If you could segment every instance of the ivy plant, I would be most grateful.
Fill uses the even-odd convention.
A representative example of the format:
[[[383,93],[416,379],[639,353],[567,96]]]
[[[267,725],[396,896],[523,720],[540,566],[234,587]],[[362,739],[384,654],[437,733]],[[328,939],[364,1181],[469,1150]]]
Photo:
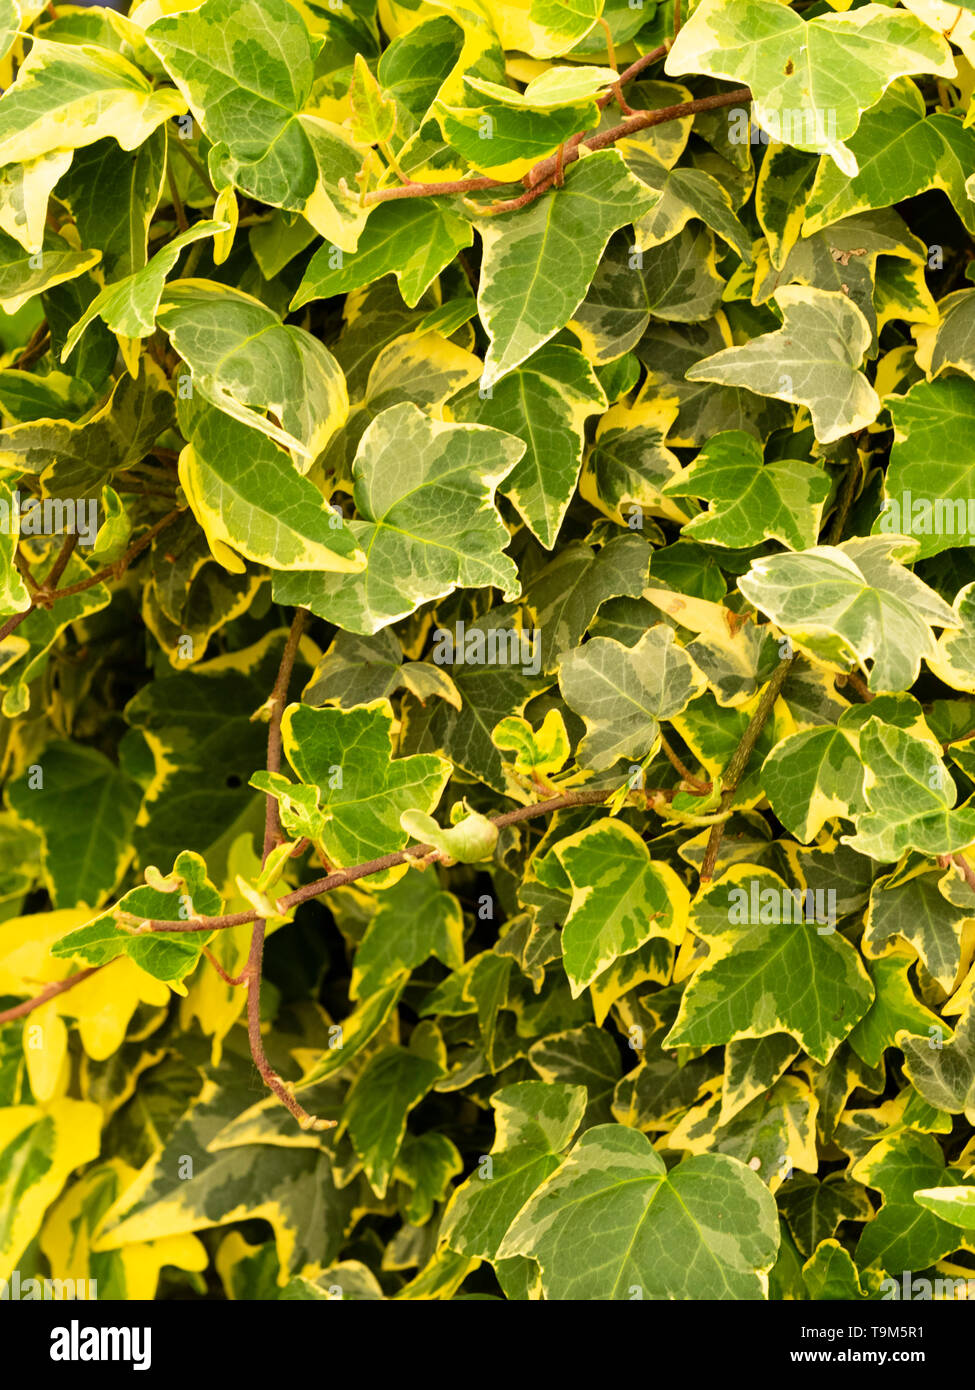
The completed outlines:
[[[954,1296],[975,1286],[975,201],[975,4],[841,0],[140,0],[129,12],[35,0],[0,0],[0,1280],[93,1280],[99,1297],[438,1299],[871,1299]]]

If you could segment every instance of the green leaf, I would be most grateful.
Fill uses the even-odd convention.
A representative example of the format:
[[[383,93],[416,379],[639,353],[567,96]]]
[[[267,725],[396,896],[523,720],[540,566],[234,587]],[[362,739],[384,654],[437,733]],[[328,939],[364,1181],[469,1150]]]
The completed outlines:
[[[233,573],[244,573],[242,557],[282,570],[336,571],[346,576],[363,569],[365,557],[349,527],[338,513],[329,508],[312,482],[296,473],[289,459],[264,434],[207,405],[181,402],[180,419],[189,441],[179,457],[179,478],[195,517],[204,530],[215,559]]]
[[[378,1197],[385,1195],[406,1130],[407,1116],[428,1091],[441,1072],[437,1064],[403,1047],[391,1046],[371,1057],[357,1077],[346,1101],[344,1115],[354,1147],[363,1161],[366,1176]]]
[[[312,301],[354,291],[394,272],[405,303],[413,308],[443,269],[474,240],[470,224],[454,214],[445,200],[416,198],[382,202],[372,210],[354,253],[346,253],[326,243],[319,247],[309,263],[290,307],[294,310]]]
[[[196,967],[209,933],[153,933],[133,935],[120,926],[115,914],[119,910],[141,920],[184,921],[196,916],[219,915],[223,905],[220,894],[209,880],[204,861],[191,851],[178,855],[164,889],[149,883],[129,890],[114,908],[64,936],[52,948],[52,955],[81,959],[92,965],[103,965],[121,955],[127,955],[147,973],[182,992],[180,982]]]
[[[874,533],[898,533],[918,538],[918,558],[936,554],[949,547],[972,545],[975,516],[975,454],[967,453],[966,444],[975,414],[975,381],[953,377],[916,384],[906,395],[888,398],[895,434],[884,486],[886,500],[873,529]]]
[[[671,76],[693,71],[746,84],[753,90],[752,118],[775,139],[809,151],[829,154],[846,175],[857,174],[857,161],[844,142],[856,131],[862,112],[875,104],[893,79],[916,71],[951,77],[956,71],[948,44],[913,15],[875,5],[845,14],[829,13],[807,20],[774,0],[703,0],[683,27],[666,58],[665,69]]]
[[[858,366],[871,341],[870,328],[860,311],[841,293],[789,285],[776,290],[774,297],[784,316],[784,327],[736,347],[730,347],[693,365],[686,374],[689,381],[703,380],[740,387],[781,400],[799,403],[809,408],[817,438],[824,445],[873,422],[880,410],[880,399]]]
[[[131,836],[141,799],[140,789],[101,752],[73,742],[60,741],[49,744],[36,759],[36,765],[7,785],[6,800],[19,819],[36,830],[42,836],[42,865],[45,882],[56,907],[99,906],[115,887],[132,854]],[[77,806],[84,805],[86,814],[79,816]]]
[[[692,907],[690,929],[708,942],[709,956],[694,974],[683,997],[677,1019],[663,1045],[710,1046],[742,1038],[789,1032],[813,1059],[824,1065],[871,1005],[873,989],[857,952],[830,926],[815,923],[800,892],[797,898],[777,874],[748,864],[734,866],[699,894]]]
[[[570,347],[551,345],[543,348],[492,388],[488,395],[472,387],[452,400],[450,410],[454,419],[495,427],[523,440],[527,450],[500,487],[547,550],[553,547],[576,487],[581,467],[587,419],[605,410],[608,403],[587,359]]]
[[[162,193],[167,153],[167,138],[163,129],[158,129],[129,156],[114,139],[106,138],[75,152],[70,167],[57,184],[57,198],[66,203],[75,219],[83,245],[98,246],[102,251],[101,269],[108,280],[121,279],[143,268],[147,260],[147,243],[150,225]]]
[[[177,85],[207,137],[226,155],[223,166],[232,183],[260,202],[304,213],[318,233],[346,251],[353,251],[366,215],[340,187],[340,179],[353,189],[363,157],[340,128],[304,110],[313,90],[317,46],[296,7],[282,0],[207,0],[199,8],[159,18],[146,31],[146,41]]]
[[[356,951],[349,993],[352,999],[367,999],[404,970],[411,971],[433,955],[451,970],[463,965],[463,918],[459,902],[453,895],[442,890],[434,872],[409,873],[380,893],[375,913]]]
[[[563,189],[549,191],[521,211],[474,220],[484,247],[477,308],[490,339],[481,385],[491,386],[520,364],[564,326],[584,298],[598,261],[613,231],[637,218],[647,208],[651,196],[627,169],[619,152],[606,150],[579,161],[568,170]]]
[[[561,1167],[536,1191],[510,1228],[498,1252],[501,1259],[520,1254],[539,1260],[546,1299],[599,1299],[632,1298],[636,1289],[644,1299],[706,1298],[762,1299],[778,1243],[778,1226],[774,1201],[758,1178],[739,1162],[721,1155],[693,1156],[669,1172],[644,1135],[618,1126],[598,1126],[585,1132]]]
[[[443,1242],[458,1253],[495,1260],[507,1230],[536,1188],[558,1168],[563,1153],[581,1122],[587,1101],[584,1087],[539,1081],[525,1081],[496,1090],[489,1100],[496,1113],[496,1133],[489,1160],[481,1160],[477,1169],[454,1192],[445,1211],[440,1233]]]
[[[359,516],[347,525],[353,541],[367,555],[368,565],[362,579],[276,579],[274,596],[279,603],[299,603],[350,631],[371,634],[458,586],[481,587],[497,584],[511,598],[517,593],[516,569],[503,550],[510,538],[493,502],[494,490],[524,454],[524,444],[503,432],[478,425],[449,425],[429,420],[413,405],[405,403],[383,411],[364,433],[353,465],[355,503]],[[450,537],[439,537],[432,524],[433,518],[451,516]]]
[[[283,750],[303,785],[317,790],[321,821],[320,846],[331,864],[342,868],[405,847],[409,837],[399,824],[402,811],[418,807],[429,812],[436,807],[450,773],[450,765],[434,755],[393,758],[392,711],[384,700],[350,710],[314,709],[304,705],[289,705],[282,719]],[[287,782],[269,773],[258,773],[251,783],[282,798],[287,798]],[[281,807],[287,825],[287,806]]]
[[[838,546],[818,546],[796,555],[775,555],[753,562],[752,568],[739,582],[740,592],[804,649],[842,669],[855,661],[866,672],[866,661],[871,660],[868,683],[871,693],[906,691],[918,676],[921,659],[936,655],[932,626],[955,627],[955,615],[938,595],[899,562],[915,557],[919,544],[904,537],[877,536],[847,541]]]
[[[587,733],[579,751],[580,762],[599,771],[610,767],[624,755],[639,763],[655,748],[660,733],[658,721],[678,716],[704,687],[704,680],[694,663],[676,643],[672,629],[661,624],[649,629],[635,646],[629,648],[612,639],[598,637],[564,656],[559,680],[566,702],[585,719]]]
[[[677,477],[664,487],[664,496],[697,496],[709,502],[708,512],[686,523],[682,535],[741,550],[773,538],[795,551],[815,546],[831,484],[826,474],[812,465],[796,459],[786,459],[764,464],[762,451],[754,438],[738,430],[718,434]]]
[[[125,150],[135,150],[165,121],[186,111],[182,96],[170,87],[155,88],[142,72],[118,53],[87,43],[60,43],[34,37],[29,54],[19,68],[17,79],[0,98],[0,166],[40,158],[54,149],[75,149],[110,136]]]
[[[571,885],[572,898],[562,935],[564,968],[576,998],[619,957],[632,953],[656,936],[680,944],[686,927],[689,894],[678,876],[668,865],[653,862],[649,849],[630,827],[616,820],[597,823],[556,843],[554,852]]]
[[[158,321],[190,369],[193,390],[229,417],[256,429],[299,456],[298,467],[304,473],[347,418],[348,398],[344,375],[330,352],[312,335],[292,325],[282,324],[276,314],[251,296],[208,281],[183,280],[165,287]],[[277,425],[264,412],[272,412],[281,422]]]
[[[932,744],[873,717],[864,724],[860,737],[860,753],[865,769],[863,791],[867,809],[855,815],[856,835],[843,837],[845,842],[862,854],[887,862],[895,862],[908,847],[930,855],[950,854],[975,842],[975,808],[967,806],[954,810],[958,792],[950,773]]]

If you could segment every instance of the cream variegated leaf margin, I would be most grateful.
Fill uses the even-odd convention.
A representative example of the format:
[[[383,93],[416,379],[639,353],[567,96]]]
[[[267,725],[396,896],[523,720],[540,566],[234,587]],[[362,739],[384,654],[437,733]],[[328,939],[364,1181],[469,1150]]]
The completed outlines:
[[[270,308],[248,294],[210,281],[182,280],[165,285],[157,320],[189,367],[194,389],[219,410],[262,433],[293,452],[298,469],[305,473],[348,416],[348,394],[344,374],[329,349],[304,329],[282,322]],[[280,424],[268,417],[273,412]]]
[[[685,373],[688,381],[706,381],[745,388],[758,394],[804,405],[809,409],[818,441],[828,443],[874,422],[882,402],[860,367],[871,340],[870,327],[860,310],[841,292],[790,285],[778,289],[773,296],[784,316],[783,327],[700,360]]]
[[[656,936],[679,945],[684,936],[690,899],[686,887],[670,866],[652,861],[650,851],[638,834],[622,821],[610,820],[589,827],[558,842],[554,852],[572,887],[572,899],[562,932],[563,962],[573,996],[577,997],[619,958],[635,951]]]
[[[708,943],[708,956],[694,973],[683,996],[676,1020],[663,1045],[710,1046],[786,1032],[815,1060],[824,1066],[871,1004],[875,992],[857,951],[825,920],[818,923],[806,908],[803,895],[770,870],[751,864],[737,864],[700,892],[691,907],[690,930]]]
[[[502,1260],[519,1254],[538,1261],[547,1299],[717,1299],[758,1300],[767,1296],[767,1273],[775,1259],[779,1238],[775,1201],[763,1183],[744,1163],[721,1154],[694,1155],[669,1171],[644,1134],[621,1125],[597,1125],[584,1133],[559,1169],[536,1190],[508,1231],[497,1255]]]
[[[819,546],[791,555],[773,555],[754,562],[750,571],[738,581],[743,595],[803,647],[840,670],[855,662],[866,673],[869,660],[869,687],[873,693],[907,691],[918,677],[921,660],[938,656],[932,627],[957,628],[959,616],[903,563],[917,555],[918,542],[906,536],[874,536],[847,541],[838,546]]]
[[[262,434],[205,403],[180,402],[180,422],[189,440],[179,456],[179,478],[191,507],[205,533],[215,559],[232,573],[245,573],[245,559],[279,570],[336,571],[347,576],[364,569],[366,557],[340,513],[329,507],[316,487],[294,470],[289,458]]]
[[[952,78],[957,70],[948,43],[913,15],[878,4],[867,4],[848,13],[819,15],[807,20],[777,0],[703,0],[681,29],[664,64],[668,74],[703,73],[749,85],[753,93],[752,116],[773,138],[811,152],[829,154],[848,177],[857,174],[857,162],[845,141],[855,132],[862,112],[872,106],[894,79],[915,72]]]
[[[563,655],[559,681],[567,704],[585,719],[587,734],[578,752],[581,763],[598,771],[611,767],[619,758],[627,756],[639,763],[654,750],[659,734],[659,721],[679,715],[704,688],[706,679],[676,641],[673,630],[662,624],[649,628],[632,648],[610,638],[597,637]]]
[[[182,96],[171,87],[154,88],[141,71],[119,54],[90,44],[65,44],[34,38],[30,53],[18,71],[17,79],[0,100],[0,166],[38,159],[57,149],[75,149],[111,135],[126,150],[136,150],[160,124],[187,110]]]
[[[600,151],[575,163],[567,173],[564,189],[550,191],[521,212],[476,218],[475,224],[484,248],[477,307],[491,341],[481,383],[486,389],[516,367],[565,326],[585,296],[601,255],[614,230],[635,220],[657,200],[630,172],[617,150]]]
[[[524,453],[523,441],[488,426],[447,424],[429,420],[416,406],[405,402],[383,411],[364,432],[353,468],[356,518],[348,523],[348,532],[369,561],[361,578],[318,576],[276,578],[275,595],[278,602],[302,604],[349,631],[371,634],[459,586],[474,588],[498,586],[509,600],[519,593],[517,568],[504,551],[511,538],[495,506],[494,491]],[[446,534],[440,527],[449,518]]]

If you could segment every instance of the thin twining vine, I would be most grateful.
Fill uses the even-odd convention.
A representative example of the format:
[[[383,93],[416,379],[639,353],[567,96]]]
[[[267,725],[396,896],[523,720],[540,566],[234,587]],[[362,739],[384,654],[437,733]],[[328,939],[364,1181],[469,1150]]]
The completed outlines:
[[[266,919],[254,909],[216,916],[188,918],[184,921],[147,920],[131,925],[119,923],[131,934],[155,933],[210,932],[246,925],[253,927],[247,962],[239,976],[229,976],[209,950],[203,952],[226,983],[247,988],[247,1024],[250,1049],[256,1067],[267,1087],[289,1110],[303,1129],[325,1130],[336,1122],[315,1118],[300,1105],[289,1086],[272,1067],[264,1051],[260,1020],[260,998]],[[792,663],[784,660],[769,683],[720,781],[725,793],[713,820],[712,840],[701,873],[702,882],[709,878],[720,843],[719,829],[729,814],[727,803],[748,762]],[[442,857],[431,844],[418,844],[326,875],[279,898],[273,906],[281,915],[336,888],[402,864]],[[307,612],[298,608],[288,636],[272,691],[264,708],[270,713],[266,764],[268,772],[280,772],[282,749],[281,722]],[[615,788],[579,788],[493,816],[490,821],[499,829],[575,806],[598,806],[617,794]],[[113,964],[106,961],[47,986],[35,996],[0,1013],[0,1026],[23,1017]],[[267,793],[262,863],[285,841],[276,797]],[[695,778],[676,789],[630,789],[647,806],[672,798],[677,790],[700,796],[710,795],[711,787]]]

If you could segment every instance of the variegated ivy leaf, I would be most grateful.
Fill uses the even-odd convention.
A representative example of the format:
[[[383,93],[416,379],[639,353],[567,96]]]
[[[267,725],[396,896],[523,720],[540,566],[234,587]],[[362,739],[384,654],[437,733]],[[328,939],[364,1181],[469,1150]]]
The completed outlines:
[[[934,657],[936,649],[932,626],[955,628],[958,616],[936,593],[899,562],[914,558],[919,543],[903,536],[875,536],[843,542],[840,546],[817,546],[794,555],[773,555],[754,562],[751,570],[738,581],[743,595],[806,650],[842,670],[855,661],[865,672],[871,660],[868,685],[872,693],[906,691],[917,678],[922,658]]]
[[[559,841],[553,850],[571,885],[572,899],[562,932],[563,964],[575,998],[620,957],[631,954],[652,938],[661,937],[679,946],[686,928],[689,895],[682,881],[668,865],[653,861],[649,850],[638,834],[622,821],[610,820],[595,824]]]
[[[650,628],[634,646],[626,647],[614,639],[598,637],[564,654],[559,679],[566,702],[585,720],[587,731],[578,755],[581,762],[597,771],[609,768],[624,755],[639,762],[654,749],[659,735],[659,722],[680,714],[705,687],[704,677],[676,641],[672,629],[662,624]]]
[[[496,1133],[490,1156],[490,1177],[477,1170],[454,1191],[444,1213],[440,1236],[451,1249],[494,1261],[508,1229],[536,1188],[558,1168],[562,1156],[582,1120],[588,1098],[584,1086],[530,1080],[497,1089],[489,1100],[495,1111]]]
[[[43,237],[41,250],[35,255],[29,255],[20,242],[0,231],[0,306],[6,314],[13,314],[35,296],[82,275],[98,263],[102,254],[98,249],[82,250],[48,230]]]
[[[4,58],[16,40],[17,34],[21,24],[21,15],[19,7],[15,0],[0,0],[0,61]]]
[[[745,388],[759,394],[808,406],[818,441],[826,444],[873,422],[880,410],[880,399],[859,366],[871,342],[871,330],[861,311],[842,293],[788,284],[775,292],[774,298],[784,316],[783,327],[699,361],[685,373],[689,381],[706,381]]]
[[[167,277],[176,264],[185,246],[227,229],[227,223],[203,220],[171,240],[144,266],[123,279],[108,286],[96,296],[67,336],[61,355],[62,363],[70,356],[85,330],[95,317],[100,317],[119,337],[133,339],[150,336],[155,329],[157,313]]]
[[[14,491],[7,479],[0,479],[0,508],[5,516],[9,518],[9,525],[0,530],[0,614],[5,616],[27,611],[31,605],[31,600],[22,576],[15,563],[19,537],[19,517],[15,503]]]
[[[954,810],[958,792],[950,772],[932,744],[875,717],[867,720],[860,734],[860,754],[864,768],[863,793],[867,809],[854,816],[857,833],[843,839],[858,852],[882,861],[895,862],[909,847],[930,855],[951,854],[975,842],[975,807],[965,806]]]
[[[664,495],[701,497],[710,504],[707,512],[684,523],[682,535],[741,550],[760,543],[766,539],[775,539],[795,551],[815,546],[822,523],[823,509],[830,491],[830,480],[823,470],[800,460],[788,458],[764,464],[762,448],[754,438],[741,431],[728,431],[717,436],[700,451],[696,459],[663,489]]]
[[[497,1254],[501,1260],[519,1254],[538,1260],[546,1299],[761,1299],[767,1295],[767,1273],[778,1249],[778,1219],[774,1199],[756,1175],[739,1160],[712,1154],[692,1156],[669,1171],[644,1134],[618,1125],[600,1125],[585,1131],[559,1169],[536,1190],[508,1231]]]
[[[953,1189],[957,1184],[961,1171],[946,1168],[944,1155],[935,1136],[905,1129],[880,1139],[852,1168],[853,1179],[882,1193],[883,1203],[875,1217],[864,1226],[855,1251],[856,1263],[862,1267],[877,1266],[888,1271],[917,1270],[926,1268],[958,1248],[964,1238],[958,1228],[915,1202],[914,1193],[922,1189]]]
[[[282,322],[270,308],[248,294],[211,281],[181,280],[165,286],[158,321],[191,371],[193,390],[230,417],[256,429],[294,453],[299,471],[305,472],[346,420],[349,401],[344,374],[332,354],[314,336],[302,329]]]
[[[964,1114],[969,1123],[975,1123],[975,1011],[970,1006],[958,1023],[953,1037],[946,1039],[941,1029],[924,1037],[913,1037],[906,1033],[899,1035],[898,1045],[904,1053],[906,1073],[921,1097],[931,1105],[950,1114]]]
[[[354,140],[361,144],[383,144],[389,140],[396,128],[396,113],[395,102],[384,93],[361,53],[356,53],[352,80],[349,92],[349,100],[352,110],[351,129]]]
[[[92,965],[102,965],[125,954],[151,976],[168,984],[179,993],[186,993],[181,981],[195,969],[210,932],[166,932],[135,934],[126,928],[137,927],[143,920],[186,921],[193,917],[219,915],[223,905],[221,895],[207,877],[207,866],[199,855],[186,850],[177,857],[171,875],[160,886],[149,883],[150,869],[146,871],[147,883],[129,890],[113,908],[65,935],[52,948],[52,955],[81,959]]]
[[[603,251],[613,232],[637,219],[652,204],[653,196],[629,171],[617,150],[599,151],[577,162],[567,171],[564,188],[550,190],[521,211],[476,218],[475,223],[484,247],[478,294],[478,312],[491,340],[481,385],[487,388],[523,362],[567,323],[584,297]]]
[[[954,606],[957,616],[954,625],[944,631],[938,640],[935,654],[927,662],[936,676],[954,689],[975,694],[975,582],[966,586],[957,595]]]
[[[752,259],[752,239],[736,215],[730,194],[721,183],[704,169],[680,166],[669,170],[647,147],[635,141],[621,141],[619,148],[629,168],[644,185],[658,193],[653,208],[638,219],[635,225],[634,249],[644,252],[675,237],[692,218],[699,219],[719,236],[748,264]]]
[[[0,167],[0,230],[12,237],[30,254],[37,254],[43,247],[49,198],[54,187],[69,168],[75,153],[70,150],[56,150],[21,164],[12,164]],[[107,141],[120,155],[125,156],[112,141]],[[141,149],[146,149],[154,142],[150,139]],[[90,238],[82,238],[91,244]]]
[[[975,452],[970,443],[975,422],[975,382],[955,376],[916,384],[904,395],[887,398],[894,427],[894,439],[884,483],[885,500],[873,528],[874,533],[899,533],[917,538],[919,559],[955,546],[970,547],[975,541]],[[932,362],[934,370],[945,364]]]
[[[261,202],[304,213],[317,232],[342,249],[353,252],[367,214],[341,186],[356,190],[355,177],[362,165],[362,152],[338,126],[305,109],[312,95],[318,46],[296,7],[284,0],[207,0],[199,8],[162,17],[146,29],[146,40],[180,90],[208,138],[225,153],[224,168],[237,187]]]
[[[778,818],[803,843],[810,843],[829,819],[839,816],[849,819],[865,809],[862,793],[863,766],[858,748],[857,732],[863,725],[864,706],[855,706],[841,715],[838,724],[802,730],[787,736],[778,743],[763,764],[762,779],[769,801]]]
[[[366,557],[340,514],[328,506],[314,483],[296,473],[288,457],[265,436],[206,403],[182,400],[179,411],[181,426],[189,441],[179,456],[179,478],[195,517],[203,529],[214,558],[232,573],[244,573],[244,558],[279,569],[340,572],[345,576],[363,569]]]
[[[845,175],[857,174],[857,162],[845,141],[856,132],[861,113],[873,105],[895,78],[917,71],[952,78],[956,68],[947,42],[912,15],[871,3],[847,14],[826,13],[808,20],[776,0],[703,0],[680,31],[668,55],[664,69],[674,76],[694,71],[746,84],[752,89],[752,116],[773,138],[801,149],[830,155]]]
[[[915,83],[905,79],[893,83],[880,101],[863,115],[858,129],[847,144],[859,168],[851,178],[828,159],[820,164],[805,207],[805,234],[812,234],[847,216],[873,208],[886,208],[933,187],[943,190],[970,231],[975,229],[975,213],[964,186],[975,159],[975,134],[959,115],[938,110],[927,116],[925,100]]]
[[[604,0],[571,0],[570,4],[562,0],[483,0],[503,47],[519,50],[536,58],[548,58],[564,53],[592,31],[603,9]]]
[[[430,285],[457,254],[473,242],[473,227],[450,210],[446,200],[429,198],[387,201],[373,208],[353,253],[343,252],[327,242],[318,248],[305,269],[304,276],[290,307],[296,309],[315,299],[322,299],[350,292],[394,272],[405,303],[413,308]]]
[[[754,865],[738,864],[701,891],[691,907],[690,929],[708,944],[708,955],[692,976],[664,1046],[711,1046],[739,1039],[788,1032],[813,1059],[824,1065],[870,1007],[875,992],[858,954],[835,929],[824,897],[819,902],[790,887],[777,874]]]
[[[385,700],[346,711],[330,708],[317,710],[296,703],[287,707],[282,720],[283,750],[303,786],[316,792],[318,831],[314,838],[331,864],[343,868],[405,847],[410,837],[400,824],[401,813],[411,809],[434,811],[452,770],[445,759],[430,754],[393,758],[392,710]],[[289,782],[278,774],[256,773],[251,784],[282,799],[282,816],[286,827],[290,816],[287,804]],[[371,882],[381,884],[384,879],[376,875]]]
[[[459,107],[438,100],[433,109],[446,141],[471,166],[479,172],[501,180],[512,181],[519,179],[538,161],[552,154],[574,134],[598,126],[599,110],[593,95],[586,93],[565,103],[530,97],[532,84],[521,94],[495,83],[468,77],[466,83],[470,105]]]
[[[6,1281],[20,1265],[21,1258],[36,1235],[46,1212],[76,1168],[97,1158],[100,1146],[102,1117],[99,1106],[91,1101],[59,1097],[42,1104],[11,1104],[0,1111],[0,1147],[5,1159],[0,1175],[0,1201],[7,1216],[0,1239],[0,1268]],[[43,1281],[35,1280],[33,1297],[42,1297]]]
[[[607,409],[606,396],[585,356],[571,347],[546,345],[486,393],[473,386],[450,402],[452,418],[492,426],[523,440],[527,451],[500,487],[544,546],[552,549],[573,495],[580,472],[587,419]]]
[[[111,135],[125,151],[137,149],[160,124],[187,110],[182,96],[170,86],[153,87],[147,76],[118,53],[89,43],[61,43],[34,37],[29,54],[19,68],[17,78],[0,99],[0,166],[41,158],[54,149],[75,149]]]
[[[939,1189],[921,1189],[914,1192],[915,1201],[922,1207],[932,1212],[942,1220],[968,1231],[975,1230],[975,1185],[962,1185],[957,1187],[947,1187]]]
[[[476,588],[496,585],[510,598],[518,594],[517,568],[504,551],[510,538],[493,501],[495,488],[507,476],[524,453],[525,445],[513,436],[485,426],[444,424],[428,419],[415,405],[404,403],[383,411],[364,432],[353,466],[356,519],[347,524],[350,535],[369,560],[362,578],[333,579],[329,574],[275,580],[275,599],[283,603],[299,603],[349,631],[370,634],[459,586]],[[451,528],[445,535],[439,526],[449,516]]]

